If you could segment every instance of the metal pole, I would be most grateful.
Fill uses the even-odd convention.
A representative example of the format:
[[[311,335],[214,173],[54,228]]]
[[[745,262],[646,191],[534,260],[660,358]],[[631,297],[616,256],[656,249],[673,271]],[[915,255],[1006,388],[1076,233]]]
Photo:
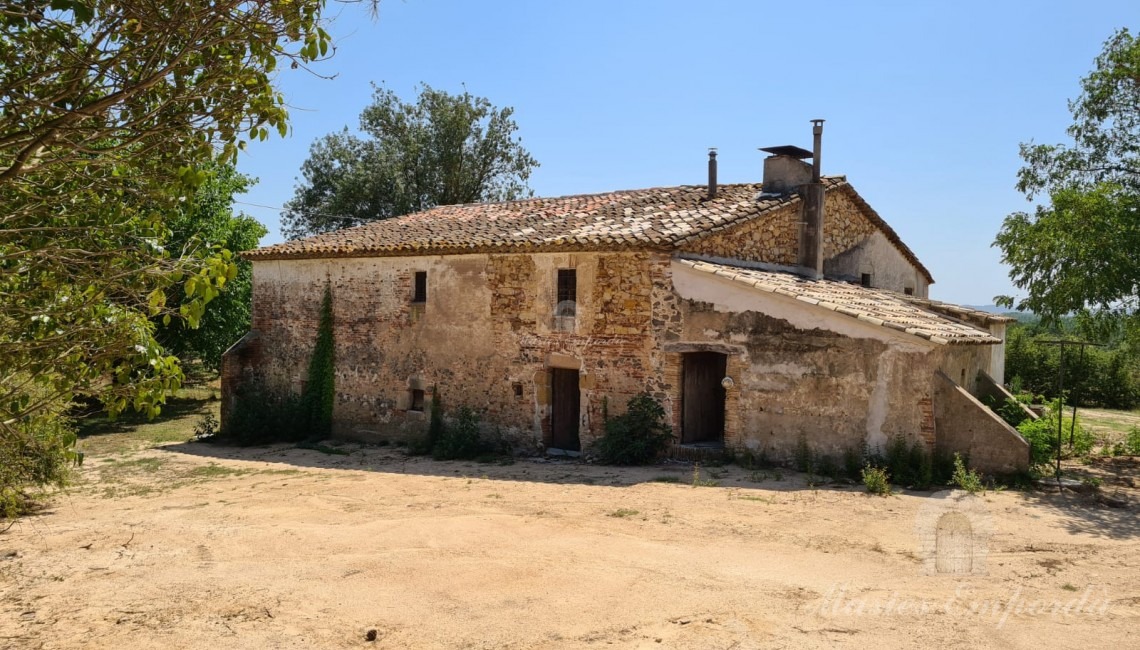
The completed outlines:
[[[1060,481],[1061,475],[1061,461],[1063,438],[1063,405],[1064,383],[1064,356],[1063,354],[1064,346],[1060,346],[1059,350],[1060,354],[1059,373],[1059,390],[1057,416],[1058,416],[1058,442],[1055,477]]]
[[[1075,427],[1078,404],[1077,403],[1078,401],[1076,391],[1077,385],[1074,385],[1074,395],[1072,413],[1070,427],[1070,449],[1074,446]],[[1084,362],[1086,346],[1082,344],[1080,347],[1080,368],[1082,371],[1085,369]]]

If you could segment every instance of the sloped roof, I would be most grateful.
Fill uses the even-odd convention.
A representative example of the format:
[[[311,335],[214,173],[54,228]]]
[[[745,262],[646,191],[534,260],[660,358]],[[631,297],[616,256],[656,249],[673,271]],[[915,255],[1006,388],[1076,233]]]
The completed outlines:
[[[970,324],[923,307],[919,301],[898,293],[828,279],[812,280],[788,272],[768,271],[690,259],[681,259],[677,261],[694,269],[747,285],[761,291],[781,295],[871,324],[917,336],[939,344],[993,344],[1002,342],[987,331]]]
[[[1005,323],[1016,322],[1016,318],[1010,317],[965,306],[957,305],[940,301],[921,298],[906,295],[906,299],[927,309],[965,320],[983,326],[987,326],[993,323]]]
[[[707,200],[707,185],[693,185],[622,191],[554,198],[535,198],[506,202],[441,206],[415,213],[244,252],[242,256],[253,260],[469,253],[639,249],[673,250],[683,244],[746,221],[779,207],[800,201],[799,195],[762,196],[760,184],[718,184],[716,199]],[[930,274],[893,230],[859,197],[843,175],[823,178],[827,191],[845,190],[862,206],[875,226],[932,282]]]

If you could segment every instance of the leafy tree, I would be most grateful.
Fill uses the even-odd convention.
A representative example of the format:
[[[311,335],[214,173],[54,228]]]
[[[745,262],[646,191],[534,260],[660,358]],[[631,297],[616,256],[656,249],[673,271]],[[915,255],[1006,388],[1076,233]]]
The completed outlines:
[[[199,321],[206,305],[238,273],[229,251],[220,250],[171,251],[170,216],[204,179],[203,167],[218,159],[231,163],[247,142],[288,130],[285,100],[270,81],[280,61],[300,66],[327,55],[330,39],[320,25],[323,0],[182,2],[167,0],[56,0],[6,3],[0,13],[0,229],[0,436],[30,440],[37,417],[58,412],[74,397],[96,398],[114,413],[129,407],[155,415],[167,391],[181,384],[179,362],[158,344],[152,319]],[[168,301],[166,292],[177,284],[185,299],[179,306]],[[35,450],[36,443],[14,447]]]
[[[237,253],[255,248],[267,230],[259,221],[245,214],[233,214],[233,195],[244,193],[253,181],[248,177],[236,172],[232,165],[212,165],[207,171],[207,179],[196,190],[184,207],[170,221],[171,238],[166,248],[183,255],[199,250],[219,247]],[[165,349],[182,359],[197,358],[208,368],[218,371],[224,351],[249,330],[252,281],[252,271],[250,262],[238,259],[235,263],[237,270],[233,278],[225,284],[219,296],[213,300],[195,328],[182,320],[158,326],[157,337]],[[178,305],[184,299],[177,286],[168,291],[168,300]]]
[[[361,138],[346,129],[321,138],[312,145],[293,199],[286,204],[282,217],[284,235],[292,239],[415,212],[439,205],[514,199],[531,194],[526,183],[537,163],[514,135],[517,129],[512,108],[496,108],[487,99],[469,94],[453,95],[424,85],[415,104],[403,103],[391,90],[375,87],[373,102],[360,116]]]
[[[1081,81],[1082,94],[1069,105],[1074,121],[1067,131],[1073,141],[1070,145],[1022,144],[1020,153],[1026,164],[1020,171],[1017,187],[1031,200],[1041,193],[1048,197],[1048,204],[1036,206],[1034,213],[1016,212],[1007,217],[995,241],[1011,271],[1012,283],[1029,294],[1018,306],[1036,312],[1048,320],[1079,311],[1087,311],[1089,325],[1129,322],[1135,327],[1140,282],[1140,176],[1140,42],[1124,28],[1107,40],[1092,72]],[[1013,306],[1013,298],[1001,296],[998,303]]]

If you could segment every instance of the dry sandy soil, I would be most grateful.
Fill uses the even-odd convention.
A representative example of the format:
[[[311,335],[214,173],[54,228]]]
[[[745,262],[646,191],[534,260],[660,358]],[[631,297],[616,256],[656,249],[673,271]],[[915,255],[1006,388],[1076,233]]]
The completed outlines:
[[[1109,508],[1081,495],[1015,491],[991,492],[976,503],[974,523],[989,529],[985,575],[927,575],[921,523],[944,502],[924,492],[871,497],[855,486],[807,487],[801,474],[733,468],[702,468],[698,487],[688,466],[623,469],[521,459],[506,466],[408,459],[393,449],[346,447],[348,456],[284,447],[237,450],[192,442],[141,449],[90,449],[80,485],[53,499],[47,511],[20,521],[0,537],[0,648],[657,648],[884,647],[947,648],[1140,647],[1140,537],[1134,464],[1118,458],[1104,485],[1130,501],[1129,508]]]

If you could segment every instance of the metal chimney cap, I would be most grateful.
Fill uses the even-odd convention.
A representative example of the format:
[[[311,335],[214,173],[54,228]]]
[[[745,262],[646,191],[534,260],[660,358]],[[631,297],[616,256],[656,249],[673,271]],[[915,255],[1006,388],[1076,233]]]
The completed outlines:
[[[793,145],[778,146],[759,148],[759,150],[773,155],[781,155],[799,159],[813,158],[813,152],[804,149]]]

